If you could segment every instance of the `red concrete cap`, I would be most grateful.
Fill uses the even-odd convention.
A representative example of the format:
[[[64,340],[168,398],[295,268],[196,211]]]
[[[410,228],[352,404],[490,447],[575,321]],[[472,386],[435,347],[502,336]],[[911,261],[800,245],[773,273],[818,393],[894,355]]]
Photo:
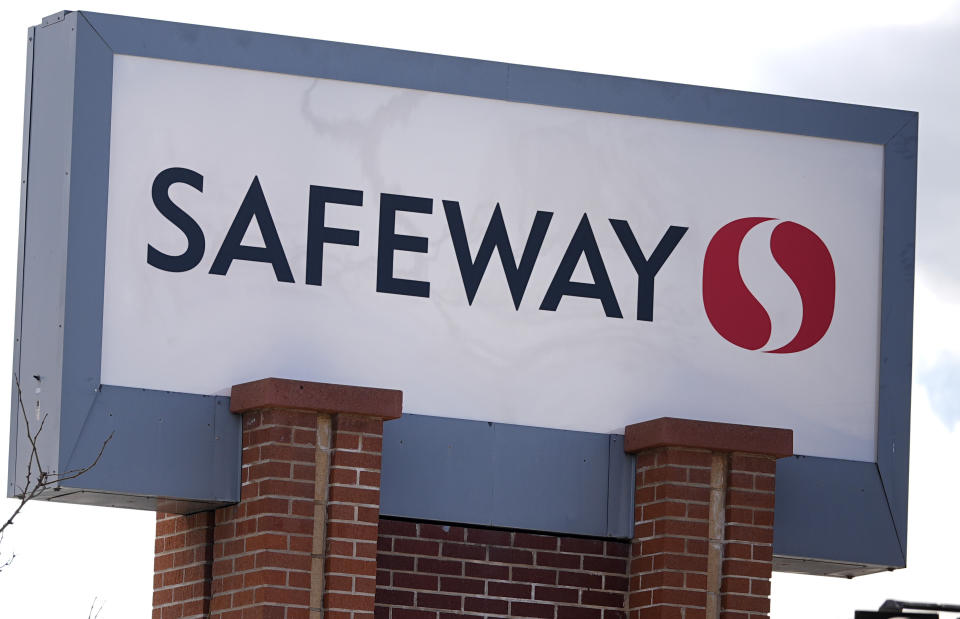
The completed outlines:
[[[624,449],[628,453],[634,453],[646,449],[669,446],[707,449],[715,451],[734,452],[744,452],[781,458],[793,455],[793,430],[672,418],[660,418],[627,426],[625,433]]]
[[[237,413],[266,408],[288,408],[334,414],[364,415],[388,420],[401,417],[403,391],[271,378],[232,386],[230,410]]]

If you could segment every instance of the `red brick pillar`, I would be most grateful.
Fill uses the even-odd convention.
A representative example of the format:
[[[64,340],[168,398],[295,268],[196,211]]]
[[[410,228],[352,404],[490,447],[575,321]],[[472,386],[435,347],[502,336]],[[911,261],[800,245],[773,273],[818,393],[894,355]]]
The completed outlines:
[[[756,619],[768,616],[772,565],[773,519],[776,459],[792,455],[792,430],[664,418],[627,427],[624,450],[637,454],[635,516],[627,607],[630,619]]]
[[[220,619],[334,619],[373,618],[374,607],[383,421],[400,417],[402,393],[395,391],[272,379],[235,386],[231,394],[231,411],[243,415],[241,483],[240,503],[203,514],[159,518],[156,567],[154,618],[205,617]],[[193,521],[197,539],[203,538],[212,548],[212,560],[205,565],[210,580],[176,584],[167,575],[167,539],[160,531],[188,529]],[[173,606],[177,599],[193,593],[197,585],[205,595],[196,614],[194,606]]]

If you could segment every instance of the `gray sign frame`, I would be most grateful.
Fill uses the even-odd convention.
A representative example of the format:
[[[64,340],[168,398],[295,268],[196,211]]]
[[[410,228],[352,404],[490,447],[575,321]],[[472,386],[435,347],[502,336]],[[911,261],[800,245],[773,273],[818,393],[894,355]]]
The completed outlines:
[[[774,552],[776,570],[850,576],[905,566],[906,549],[918,114],[910,112],[506,64],[84,12],[62,12],[29,30],[14,366],[27,416],[49,415],[38,447],[47,470],[64,471],[91,463],[107,435],[115,434],[101,462],[91,472],[46,493],[44,499],[190,513],[234,502],[239,499],[240,423],[229,411],[229,399],[100,384],[104,265],[114,55],[124,54],[546,105],[878,144],[884,148],[883,237],[877,447],[876,463],[796,456],[778,462]],[[384,447],[382,514],[391,516],[604,537],[631,536],[633,460],[622,452],[622,437],[407,415],[387,425]],[[17,494],[29,455],[15,384],[12,401],[8,496]]]

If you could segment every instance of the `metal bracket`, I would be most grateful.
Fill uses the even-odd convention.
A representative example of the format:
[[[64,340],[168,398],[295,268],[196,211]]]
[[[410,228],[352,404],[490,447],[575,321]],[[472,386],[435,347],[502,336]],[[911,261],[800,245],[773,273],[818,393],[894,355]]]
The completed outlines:
[[[41,27],[46,27],[63,21],[68,14],[74,11],[65,10],[53,14],[43,18],[41,23]]]

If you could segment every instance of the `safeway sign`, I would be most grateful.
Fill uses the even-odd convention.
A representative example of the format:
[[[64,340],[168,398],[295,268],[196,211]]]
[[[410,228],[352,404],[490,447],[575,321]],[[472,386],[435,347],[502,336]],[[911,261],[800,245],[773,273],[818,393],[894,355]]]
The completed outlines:
[[[621,539],[633,531],[633,462],[619,436],[625,425],[665,416],[793,429],[797,456],[777,461],[776,569],[848,575],[904,566],[906,550],[917,117],[916,113],[578,73],[82,12],[52,15],[29,33],[14,374],[8,496],[24,485],[33,452],[23,419],[47,417],[38,447],[45,471],[85,468],[113,435],[96,468],[43,495],[52,500],[192,513],[240,500],[241,422],[230,410],[231,386],[268,377],[401,389],[405,415],[385,426],[381,516]]]
[[[867,461],[874,459],[877,409],[883,150],[879,145],[614,114],[120,55],[114,60],[101,376],[104,384],[200,394],[227,394],[231,385],[268,376],[402,388],[409,412],[607,433],[648,417],[675,416],[795,429],[797,453]]]
[[[633,531],[633,462],[619,436],[625,425],[665,416],[793,429],[796,456],[777,461],[776,569],[848,575],[904,566],[906,550],[917,120],[916,113],[480,61],[83,12],[52,15],[29,33],[14,370],[22,390],[13,389],[8,496],[24,485],[32,452],[22,415],[47,416],[39,448],[45,471],[75,470],[95,460],[106,436],[114,437],[95,468],[43,496],[52,500],[192,513],[240,500],[241,420],[229,410],[232,385],[272,377],[403,390],[404,416],[385,426],[381,516],[622,539]]]

